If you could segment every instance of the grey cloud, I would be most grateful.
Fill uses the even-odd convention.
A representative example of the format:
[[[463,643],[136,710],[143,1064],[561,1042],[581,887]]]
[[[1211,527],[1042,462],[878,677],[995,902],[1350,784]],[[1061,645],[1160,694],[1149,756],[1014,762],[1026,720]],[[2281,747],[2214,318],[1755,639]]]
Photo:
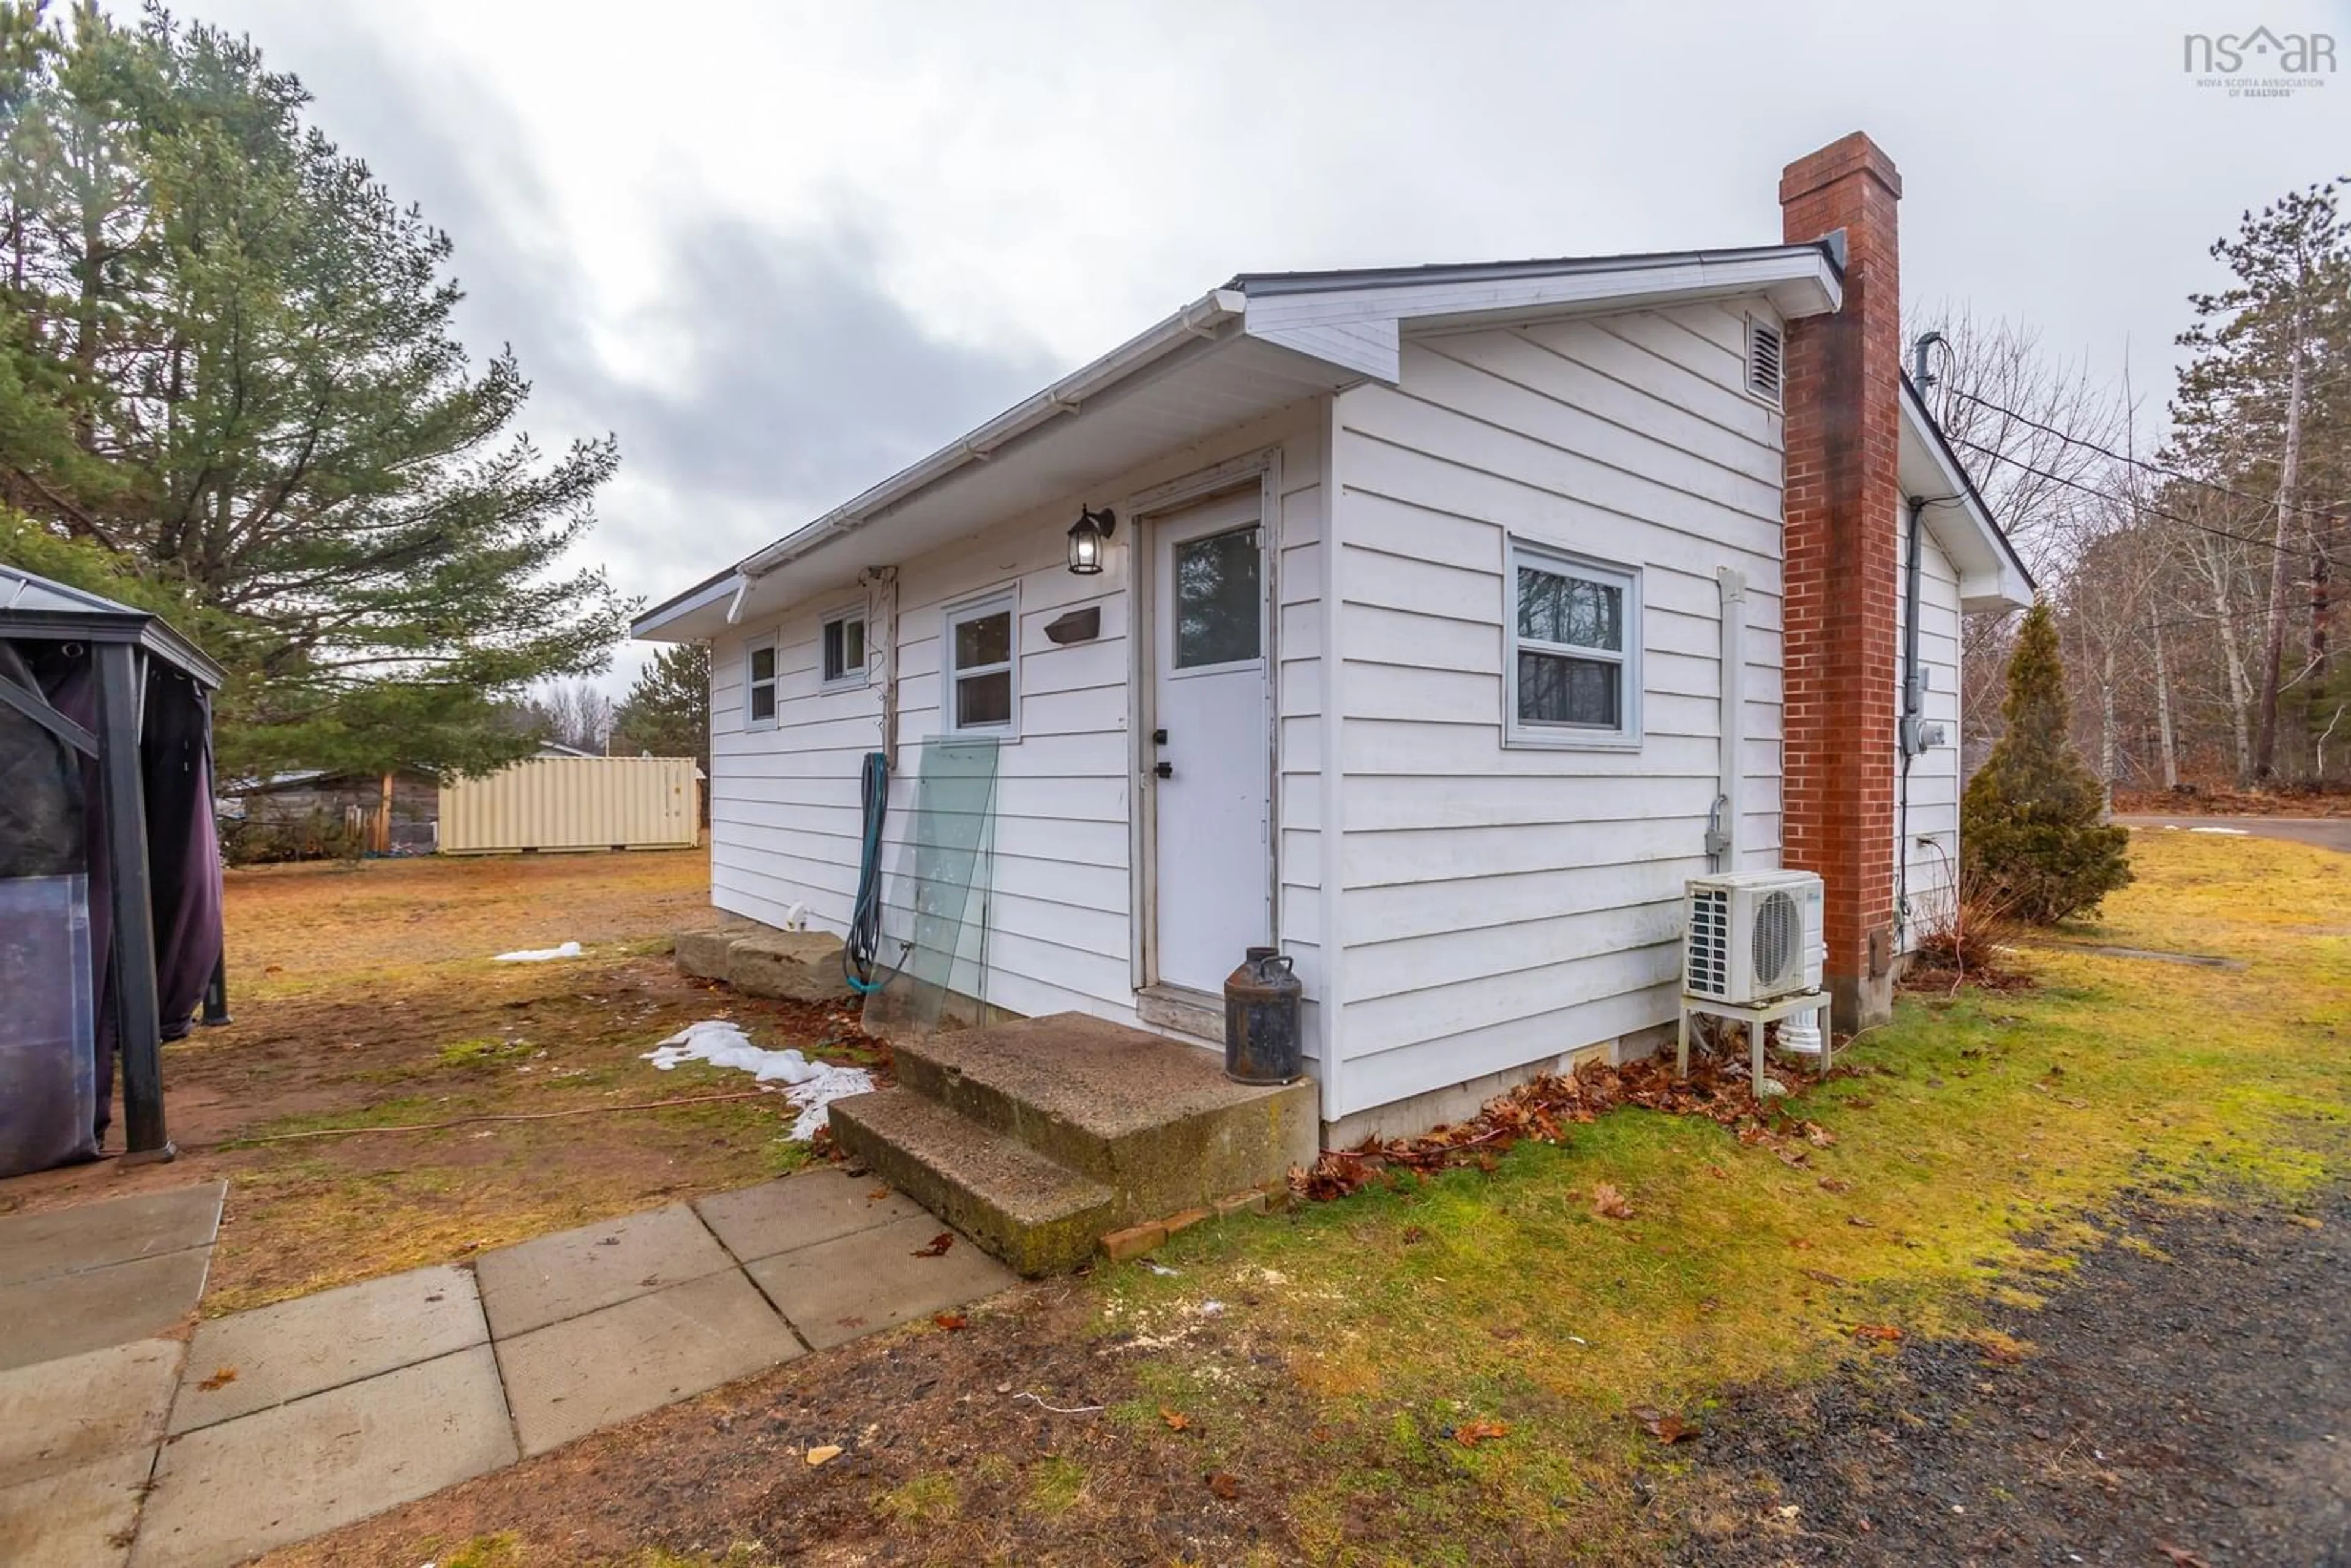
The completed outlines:
[[[404,74],[351,17],[320,9],[281,18],[263,39],[273,64],[295,68],[318,96],[312,118],[455,241],[454,270],[465,290],[457,326],[477,355],[510,342],[535,390],[523,422],[544,447],[611,432],[619,437],[627,491],[653,502],[644,513],[604,505],[588,556],[604,561],[624,591],[661,597],[778,537],[1042,386],[1056,369],[1040,350],[988,350],[933,335],[881,285],[876,248],[853,212],[785,232],[734,214],[693,210],[659,214],[664,284],[650,319],[627,324],[681,357],[651,385],[616,375],[593,351],[590,329],[595,299],[580,259],[549,237],[561,232],[519,121],[487,86],[443,68],[429,80]]]
[[[674,284],[664,292],[663,341],[682,344],[687,355],[688,385],[679,393],[627,392],[623,441],[634,440],[644,460],[679,486],[743,497],[844,498],[1044,384],[1054,369],[1040,352],[999,352],[962,345],[931,335],[878,285],[873,247],[852,227],[781,235],[737,217],[709,214],[677,229]]]

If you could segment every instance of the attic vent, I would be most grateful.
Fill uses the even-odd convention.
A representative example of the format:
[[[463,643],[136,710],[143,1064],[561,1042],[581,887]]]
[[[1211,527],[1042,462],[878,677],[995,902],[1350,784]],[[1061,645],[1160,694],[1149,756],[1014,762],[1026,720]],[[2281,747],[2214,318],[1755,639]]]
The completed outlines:
[[[1783,340],[1781,329],[1750,318],[1748,322],[1747,384],[1750,393],[1776,404],[1782,401],[1783,386]]]

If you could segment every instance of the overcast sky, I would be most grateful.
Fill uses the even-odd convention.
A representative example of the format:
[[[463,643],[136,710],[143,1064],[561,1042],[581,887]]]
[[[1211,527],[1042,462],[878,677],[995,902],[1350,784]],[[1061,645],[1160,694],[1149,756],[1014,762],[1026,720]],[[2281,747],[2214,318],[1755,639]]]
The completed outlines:
[[[528,425],[543,443],[615,432],[624,457],[590,550],[625,591],[657,601],[820,513],[1239,271],[1776,243],[1781,166],[1850,130],[1867,130],[1901,166],[1905,305],[1948,299],[2037,326],[2049,348],[2148,384],[2167,382],[2189,292],[2217,281],[2205,248],[2247,205],[2351,169],[2351,70],[2285,99],[2232,99],[2182,70],[2185,33],[2330,33],[2351,62],[2351,0],[2036,0],[2036,4],[1725,5],[1262,0],[1261,4],[609,4],[602,0],[182,0],[181,12],[246,32],[315,92],[314,120],[454,235],[466,340],[479,353],[510,341],[538,385]]]

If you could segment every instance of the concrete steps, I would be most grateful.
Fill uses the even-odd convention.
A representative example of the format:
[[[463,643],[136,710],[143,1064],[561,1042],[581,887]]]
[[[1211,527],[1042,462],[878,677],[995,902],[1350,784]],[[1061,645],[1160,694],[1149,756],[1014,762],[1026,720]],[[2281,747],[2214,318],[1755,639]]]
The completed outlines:
[[[956,1114],[951,1110],[903,1087],[834,1102],[831,1108],[831,1128],[844,1151],[1024,1275],[1037,1276],[1067,1270],[1084,1261],[1109,1226],[1114,1206],[1113,1190]]]
[[[1215,1203],[1219,1198],[1284,1178],[1292,1165],[1311,1163],[1320,1126],[1311,1082],[1270,1087],[1233,1084],[1211,1051],[1085,1015],[1063,1014],[897,1042],[900,1088],[833,1103],[831,1123],[842,1147],[1024,1273],[1043,1274],[1079,1267],[1106,1232]]]

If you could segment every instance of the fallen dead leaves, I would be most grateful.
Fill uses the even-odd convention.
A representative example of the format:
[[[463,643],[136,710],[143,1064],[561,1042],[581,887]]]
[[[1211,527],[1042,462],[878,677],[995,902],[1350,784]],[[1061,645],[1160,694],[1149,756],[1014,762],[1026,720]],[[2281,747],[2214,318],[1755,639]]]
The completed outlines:
[[[1855,1339],[1865,1343],[1892,1343],[1900,1342],[1904,1336],[1904,1331],[1897,1326],[1883,1324],[1865,1324],[1857,1325],[1853,1332]]]
[[[1616,1065],[1588,1061],[1570,1075],[1543,1074],[1487,1103],[1478,1117],[1410,1138],[1370,1139],[1348,1150],[1325,1150],[1311,1167],[1292,1169],[1290,1185],[1300,1197],[1322,1202],[1356,1192],[1386,1171],[1427,1173],[1469,1164],[1491,1170],[1499,1155],[1520,1142],[1566,1143],[1567,1128],[1624,1105],[1638,1106],[1668,1114],[1702,1116],[1738,1131],[1742,1145],[1770,1147],[1792,1167],[1810,1163],[1799,1143],[1823,1149],[1836,1145],[1836,1135],[1811,1121],[1790,1117],[1772,1101],[1758,1103],[1748,1085],[1744,1066],[1723,1058],[1694,1054],[1688,1078],[1676,1078],[1670,1060],[1649,1059]],[[1816,1085],[1822,1078],[1783,1069],[1793,1092]],[[1828,1076],[1844,1077],[1854,1070],[1838,1066]]]
[[[1193,1425],[1192,1419],[1188,1415],[1162,1405],[1159,1413],[1162,1420],[1170,1431],[1181,1432],[1190,1429]]]
[[[1660,1410],[1655,1406],[1634,1406],[1629,1413],[1646,1433],[1669,1446],[1693,1439],[1703,1434],[1703,1427],[1696,1422],[1678,1414]]]
[[[942,1258],[953,1246],[956,1239],[952,1232],[940,1232],[934,1237],[931,1241],[909,1255],[917,1258]]]
[[[1475,1419],[1459,1424],[1453,1429],[1453,1440],[1464,1448],[1473,1448],[1480,1443],[1507,1437],[1510,1430],[1509,1424],[1499,1420]]]
[[[1594,1184],[1592,1195],[1592,1210],[1596,1217],[1627,1221],[1635,1216],[1632,1207],[1620,1189],[1609,1183],[1602,1182]]]
[[[1212,1472],[1205,1478],[1207,1488],[1219,1500],[1227,1501],[1238,1500],[1241,1489],[1238,1479],[1227,1472]]]
[[[215,1392],[238,1377],[238,1369],[234,1365],[224,1365],[219,1367],[209,1376],[199,1382],[197,1385],[200,1390],[205,1392]]]
[[[957,1332],[964,1330],[969,1325],[967,1314],[956,1312],[941,1312],[934,1314],[933,1321],[935,1326],[944,1331]]]

